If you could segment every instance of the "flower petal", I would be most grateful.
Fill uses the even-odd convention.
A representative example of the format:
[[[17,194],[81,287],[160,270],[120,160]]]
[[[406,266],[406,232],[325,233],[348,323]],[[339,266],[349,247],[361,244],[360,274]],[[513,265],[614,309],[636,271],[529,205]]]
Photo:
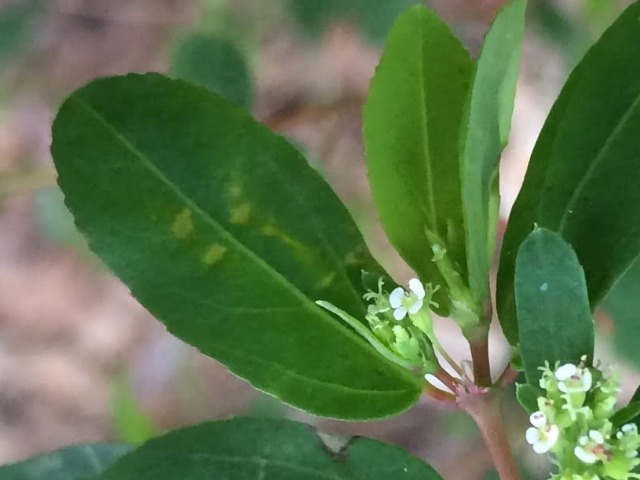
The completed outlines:
[[[418,298],[419,299],[424,299],[425,295],[425,291],[424,287],[422,283],[419,279],[415,278],[412,278],[408,283],[410,289]]]
[[[407,313],[407,309],[403,306],[400,306],[394,310],[393,315],[395,320],[400,321],[405,317]]]
[[[541,411],[537,411],[530,415],[530,423],[535,427],[539,428],[545,425],[546,425],[547,421],[546,415]]]
[[[415,314],[416,313],[422,308],[423,304],[423,300],[422,299],[418,299],[408,308],[408,312],[411,314]]]
[[[574,450],[574,455],[584,463],[589,464],[593,464],[598,460],[595,454],[585,449],[580,446],[576,446]]]
[[[529,444],[533,445],[538,442],[539,442],[540,438],[540,433],[538,429],[533,427],[529,427],[526,431],[525,436],[526,440]]]
[[[389,302],[392,308],[398,308],[402,306],[402,301],[405,295],[405,292],[403,288],[399,287],[398,287],[392,291],[389,297]]]
[[[562,381],[567,380],[578,372],[578,368],[573,364],[567,363],[558,368],[555,373],[556,380]]]

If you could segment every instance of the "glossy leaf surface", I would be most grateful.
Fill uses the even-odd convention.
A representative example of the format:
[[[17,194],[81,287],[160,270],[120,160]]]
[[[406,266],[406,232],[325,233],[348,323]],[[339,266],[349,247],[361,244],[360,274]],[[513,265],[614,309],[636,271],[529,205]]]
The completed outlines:
[[[494,253],[499,204],[498,169],[501,152],[508,143],[520,60],[526,5],[526,0],[513,0],[498,13],[485,39],[479,58],[466,110],[464,124],[467,131],[462,140],[461,167],[462,188],[469,284],[477,302],[482,303],[489,295],[489,271]]]
[[[94,251],[131,288],[132,294],[174,334],[227,365],[233,372],[288,403],[320,415],[358,419],[387,416],[410,407],[419,397],[422,380],[384,359],[352,331],[315,305],[314,300],[326,300],[361,320],[367,314],[362,298],[361,271],[384,273],[370,255],[346,208],[295,148],[253,120],[249,115],[208,90],[155,74],[100,79],[75,92],[65,101],[54,124],[52,151],[67,204]]]
[[[432,257],[426,232],[431,232],[431,242],[445,248],[460,277],[466,278],[466,264],[458,154],[462,113],[472,75],[472,62],[467,52],[450,30],[436,15],[423,7],[416,6],[402,15],[390,31],[382,58],[374,76],[364,114],[364,138],[370,182],[382,223],[391,242],[406,261],[420,276],[422,280],[443,286],[434,296],[440,307],[439,313],[448,313],[449,301],[444,281]]]
[[[594,327],[589,304],[584,273],[575,254],[569,245],[557,233],[543,229],[537,229],[530,234],[522,244],[518,253],[515,275],[515,289],[518,314],[520,342],[520,352],[527,380],[530,385],[537,385],[541,374],[539,367],[543,367],[547,361],[552,366],[556,362],[577,364],[585,354],[589,362],[593,360],[594,338]]]
[[[309,426],[285,420],[246,418],[237,418],[230,420],[205,424],[172,432],[160,438],[149,442],[125,457],[102,476],[99,480],[174,480],[180,478],[204,478],[234,480],[258,479],[263,480],[291,480],[295,479],[316,480],[385,480],[392,479],[415,480],[441,480],[440,476],[430,467],[400,448],[382,443],[373,439],[334,437],[316,433]]]
[[[510,342],[515,345],[518,337],[513,283],[516,253],[520,244],[533,228],[534,224],[558,232],[571,244],[584,268],[591,306],[597,305],[614,283],[634,261],[640,251],[640,192],[640,97],[640,64],[637,60],[640,50],[640,3],[635,3],[627,9],[590,50],[571,75],[546,121],[533,153],[523,186],[511,214],[503,245],[497,291],[497,306],[503,329]]]
[[[88,444],[70,447],[41,455],[13,464],[0,467],[0,480],[90,480],[100,474],[117,459],[129,451],[129,447],[117,445]]]

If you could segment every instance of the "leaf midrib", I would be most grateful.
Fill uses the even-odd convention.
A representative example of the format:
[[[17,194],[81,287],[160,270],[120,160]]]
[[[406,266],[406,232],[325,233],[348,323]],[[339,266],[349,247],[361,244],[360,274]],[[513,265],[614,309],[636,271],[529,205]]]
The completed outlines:
[[[86,101],[73,95],[69,100],[74,102],[92,116],[101,124],[136,158],[176,195],[180,199],[223,237],[237,248],[268,274],[272,275],[283,287],[286,291],[290,291],[313,316],[327,324],[341,334],[344,339],[359,347],[369,350],[372,355],[378,355],[373,348],[363,342],[353,333],[320,311],[311,300],[306,297],[297,287],[290,283],[277,271],[225,229],[178,188],[171,183],[167,177],[148,160],[102,116]],[[346,385],[333,384],[314,379],[308,379],[319,382],[338,386],[342,388],[352,389]],[[370,392],[395,392],[399,390],[374,390]],[[295,375],[300,376],[296,372],[290,372]],[[369,390],[359,390],[357,391],[369,392]],[[271,363],[262,358],[261,361]],[[286,371],[290,370],[280,367]]]
[[[430,148],[427,107],[427,88],[425,74],[424,44],[425,42],[423,21],[420,24],[419,55],[419,66],[420,70],[419,81],[420,106],[421,126],[423,130],[423,140],[422,144],[425,166],[427,174],[428,208],[430,211],[430,215],[426,220],[427,225],[439,236],[441,236],[435,203],[434,182],[431,161],[431,152]]]
[[[598,151],[594,159],[587,169],[585,174],[579,182],[570,199],[563,213],[558,226],[558,231],[563,234],[569,217],[569,214],[575,207],[577,201],[588,182],[595,173],[600,164],[606,156],[609,150],[621,132],[626,126],[628,120],[634,114],[636,109],[640,104],[640,90],[637,95],[618,122],[611,133]]]
[[[281,460],[260,457],[255,455],[251,456],[229,455],[216,454],[201,452],[195,452],[184,455],[189,457],[194,460],[202,459],[220,463],[230,463],[235,464],[250,463],[263,468],[266,465],[278,467],[307,475],[312,475],[318,478],[329,480],[354,480],[352,476],[347,477],[340,474],[327,473],[323,471]],[[145,457],[150,458],[162,457],[162,458],[174,456],[183,457],[182,453],[175,453],[163,451],[159,453],[147,453],[142,451],[135,454],[137,458]],[[134,478],[129,475],[123,478]]]

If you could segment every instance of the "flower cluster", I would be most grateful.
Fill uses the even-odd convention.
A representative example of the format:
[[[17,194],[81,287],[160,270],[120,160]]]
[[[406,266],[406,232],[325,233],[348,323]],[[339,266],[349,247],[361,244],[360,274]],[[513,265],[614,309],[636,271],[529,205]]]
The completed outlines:
[[[559,470],[557,474],[552,475],[551,480],[615,480],[640,479],[640,474],[632,473],[640,464],[637,453],[640,446],[640,435],[635,424],[614,425],[613,418],[616,397],[620,389],[618,376],[612,374],[606,377],[599,369],[586,367],[586,358],[578,365],[571,364],[557,365],[552,370],[548,364],[542,370],[540,385],[545,394],[537,399],[539,409],[530,416],[531,427],[526,431],[526,439],[536,453],[549,453]]]
[[[376,292],[370,290],[363,297],[368,304],[366,318],[369,329],[362,322],[328,302],[320,300],[317,304],[340,317],[374,347],[377,351],[390,360],[420,375],[430,374],[437,370],[438,362],[433,349],[439,347],[433,333],[432,322],[429,306],[436,304],[432,301],[433,293],[438,290],[429,284],[424,285],[416,278],[409,280],[409,291],[397,286],[390,294],[384,287],[384,280],[380,277]]]
[[[417,277],[408,281],[409,291],[397,286],[389,295],[384,289],[384,283],[383,278],[379,279],[377,292],[370,291],[364,295],[364,299],[369,303],[366,319],[374,335],[389,349],[402,358],[415,365],[419,365],[421,374],[431,373],[435,369],[436,361],[431,340],[433,333],[431,316],[428,307],[433,304],[432,297],[437,288],[433,288],[430,284],[424,285]]]

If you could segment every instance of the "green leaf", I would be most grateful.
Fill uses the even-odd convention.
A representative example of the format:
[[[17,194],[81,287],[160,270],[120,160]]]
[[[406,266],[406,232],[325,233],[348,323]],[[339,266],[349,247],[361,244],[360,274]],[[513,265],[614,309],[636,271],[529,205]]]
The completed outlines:
[[[538,388],[530,384],[516,384],[516,397],[518,401],[528,414],[532,414],[534,412],[539,410],[537,401],[538,397],[543,396]]]
[[[507,145],[510,131],[521,52],[526,6],[526,0],[512,0],[498,14],[485,39],[467,104],[464,122],[466,133],[462,140],[460,162],[468,273],[470,286],[476,301],[480,304],[489,297],[489,272],[494,254],[499,204],[498,173],[499,161],[503,149]]]
[[[516,252],[520,244],[533,228],[534,223],[557,232],[571,244],[584,268],[591,306],[597,305],[614,283],[634,261],[640,251],[640,191],[637,187],[640,181],[640,64],[637,60],[640,37],[640,3],[635,3],[625,11],[590,50],[573,72],[549,115],[533,153],[524,183],[511,214],[503,245],[497,289],[497,306],[504,333],[513,345],[518,339],[513,283]]]
[[[627,423],[633,422],[637,424],[640,419],[640,401],[631,401],[628,405],[624,407],[619,410],[612,416],[611,421],[614,428],[618,428]]]
[[[462,114],[474,66],[467,52],[450,30],[436,15],[423,7],[416,6],[401,16],[392,28],[379,66],[373,79],[364,114],[364,138],[370,181],[380,218],[392,244],[423,280],[443,287],[436,293],[435,300],[440,306],[439,313],[448,314],[450,307],[447,285],[429,251],[429,243],[446,248],[448,257],[461,278],[466,278],[466,264],[458,156]]]
[[[387,416],[405,410],[418,399],[423,380],[383,358],[356,333],[313,303],[324,299],[358,319],[365,317],[361,271],[384,273],[370,255],[346,208],[297,150],[230,103],[203,88],[154,74],[99,79],[71,95],[63,104],[54,125],[52,151],[67,205],[94,252],[129,286],[134,296],[175,335],[228,366],[234,373],[288,403],[316,414],[341,418],[364,419]]]
[[[243,56],[229,40],[212,34],[196,33],[182,38],[177,44],[172,55],[170,71],[172,75],[206,87],[240,106],[248,108],[252,105],[253,89],[251,74]]]
[[[555,362],[566,363],[579,363],[582,356],[586,355],[589,361],[593,360],[594,337],[594,326],[588,299],[584,273],[572,248],[556,233],[543,229],[535,229],[521,245],[517,257],[515,275],[515,289],[519,328],[520,351],[528,383],[536,386],[541,374],[540,368],[547,362],[553,366]]]
[[[203,478],[233,480],[259,479],[266,480],[290,480],[294,479],[317,480],[385,480],[392,479],[415,480],[441,480],[440,476],[430,467],[404,450],[372,439],[335,437],[313,431],[309,426],[286,420],[247,418],[236,418],[231,420],[209,423],[171,432],[163,437],[151,441],[125,457],[102,476],[99,480],[174,480],[180,478]]]
[[[21,462],[0,467],[0,480],[89,480],[101,473],[117,459],[129,451],[130,447],[120,445],[88,444],[70,447],[34,457]]]
[[[603,302],[603,306],[615,323],[614,334],[615,352],[640,367],[640,351],[638,344],[637,332],[640,325],[640,260],[636,261],[614,285]]]

